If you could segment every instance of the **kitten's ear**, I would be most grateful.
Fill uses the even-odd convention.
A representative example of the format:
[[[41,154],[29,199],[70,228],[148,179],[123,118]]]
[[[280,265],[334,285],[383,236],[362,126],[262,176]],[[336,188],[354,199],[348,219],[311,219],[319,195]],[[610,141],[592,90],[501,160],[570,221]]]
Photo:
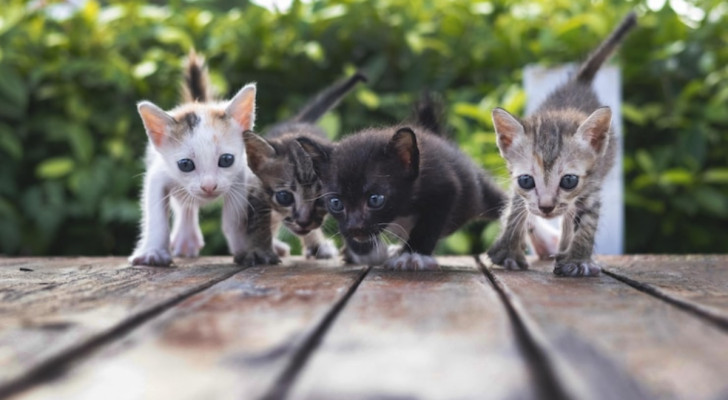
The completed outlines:
[[[237,93],[230,101],[225,111],[225,113],[241,125],[244,131],[251,130],[253,129],[255,120],[255,107],[256,85],[252,83],[246,85],[241,89]]]
[[[333,146],[324,144],[306,137],[299,137],[295,139],[301,147],[309,156],[315,171],[319,177],[323,177],[324,171],[329,162],[331,154],[333,151]]]
[[[156,147],[160,147],[164,143],[164,139],[168,136],[169,127],[173,125],[175,121],[172,116],[165,112],[165,111],[149,101],[143,101],[138,104],[137,108],[142,120],[148,136]]]
[[[515,117],[502,108],[495,108],[492,112],[492,118],[496,133],[497,139],[497,145],[504,159],[511,148],[520,141],[525,133],[524,128],[520,121]]]
[[[249,167],[257,174],[268,159],[274,157],[276,153],[275,149],[262,137],[247,129],[243,134],[245,144]]]
[[[576,133],[576,137],[580,140],[599,156],[603,155],[606,150],[609,139],[609,130],[611,126],[611,119],[612,115],[610,107],[600,107],[589,116],[579,127]]]
[[[402,166],[408,178],[412,179],[418,176],[419,170],[419,151],[415,134],[411,128],[407,127],[402,127],[393,136],[389,143],[387,148],[388,152],[396,157]]]

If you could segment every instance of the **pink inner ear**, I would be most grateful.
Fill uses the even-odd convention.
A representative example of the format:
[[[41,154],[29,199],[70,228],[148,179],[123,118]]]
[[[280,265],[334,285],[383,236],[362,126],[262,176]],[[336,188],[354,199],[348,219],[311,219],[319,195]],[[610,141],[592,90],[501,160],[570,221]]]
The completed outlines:
[[[498,143],[503,151],[507,150],[513,142],[515,136],[521,129],[520,124],[511,116],[504,111],[495,111],[493,114],[493,121],[497,136]]]
[[[234,108],[231,111],[231,117],[237,121],[243,128],[245,130],[251,130],[253,127],[254,116],[255,106],[255,95],[246,94],[243,99],[233,105]]]
[[[598,110],[587,120],[584,132],[585,136],[590,146],[597,152],[601,152],[607,139],[607,134],[609,130],[611,121],[611,112],[602,112]]]
[[[151,139],[155,146],[161,146],[163,142],[165,135],[166,123],[159,116],[155,115],[153,111],[142,109],[140,112],[148,135]]]

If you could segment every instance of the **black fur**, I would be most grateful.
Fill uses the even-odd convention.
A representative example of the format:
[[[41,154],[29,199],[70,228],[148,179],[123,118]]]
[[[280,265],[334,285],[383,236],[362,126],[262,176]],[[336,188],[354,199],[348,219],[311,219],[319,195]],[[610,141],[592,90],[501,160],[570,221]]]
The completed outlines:
[[[452,143],[423,128],[414,126],[367,130],[347,137],[331,149],[303,145],[306,149],[313,152],[313,160],[321,174],[324,185],[325,200],[328,204],[332,197],[340,198],[345,207],[343,212],[335,212],[329,206],[329,213],[337,219],[340,230],[350,250],[358,254],[365,254],[371,250],[375,242],[363,240],[380,234],[388,224],[400,217],[413,217],[414,224],[403,250],[424,255],[431,255],[439,238],[450,234],[473,218],[496,218],[505,201],[505,194],[493,184],[482,169],[477,166]],[[369,197],[377,194],[385,195],[384,205],[378,210],[366,205]]]

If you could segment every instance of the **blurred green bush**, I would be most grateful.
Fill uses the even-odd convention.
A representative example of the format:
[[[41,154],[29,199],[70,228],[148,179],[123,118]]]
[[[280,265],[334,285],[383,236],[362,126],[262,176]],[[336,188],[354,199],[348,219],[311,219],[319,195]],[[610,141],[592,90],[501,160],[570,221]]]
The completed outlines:
[[[443,93],[453,136],[469,154],[505,182],[505,171],[495,145],[489,111],[497,104],[517,113],[524,107],[521,68],[530,63],[555,64],[582,59],[631,8],[639,11],[640,25],[617,54],[623,70],[627,225],[626,242],[628,252],[723,252],[728,239],[728,140],[728,7],[721,1],[672,2],[674,7],[655,1],[645,2],[566,1],[332,0],[303,3],[295,1],[284,11],[234,1],[178,0],[170,2],[110,1],[67,2],[6,0],[0,18],[0,252],[10,255],[85,254],[129,254],[135,242],[139,217],[138,200],[146,139],[134,104],[147,98],[168,109],[176,105],[182,61],[191,46],[207,56],[215,86],[226,96],[248,81],[258,81],[258,129],[291,115],[311,94],[359,67],[371,78],[321,123],[333,137],[368,126],[399,122],[408,115],[412,102],[423,88]],[[498,230],[496,224],[483,231],[477,224],[445,240],[441,252],[479,252]],[[219,228],[219,206],[204,210],[201,224],[207,239],[206,254],[227,252]]]

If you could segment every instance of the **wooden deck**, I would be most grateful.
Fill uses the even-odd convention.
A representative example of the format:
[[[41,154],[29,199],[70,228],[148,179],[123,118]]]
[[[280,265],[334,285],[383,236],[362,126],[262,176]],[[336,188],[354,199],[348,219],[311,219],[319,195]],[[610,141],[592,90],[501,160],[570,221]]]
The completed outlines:
[[[549,264],[537,264],[528,272],[511,272],[485,265],[471,257],[441,258],[441,272],[404,272],[293,259],[280,266],[243,268],[230,264],[230,257],[207,258],[181,263],[175,268],[130,267],[122,258],[0,259],[0,398],[27,399],[464,399],[728,399],[728,256],[612,256],[599,258],[608,267],[602,277],[583,279],[553,277]]]

